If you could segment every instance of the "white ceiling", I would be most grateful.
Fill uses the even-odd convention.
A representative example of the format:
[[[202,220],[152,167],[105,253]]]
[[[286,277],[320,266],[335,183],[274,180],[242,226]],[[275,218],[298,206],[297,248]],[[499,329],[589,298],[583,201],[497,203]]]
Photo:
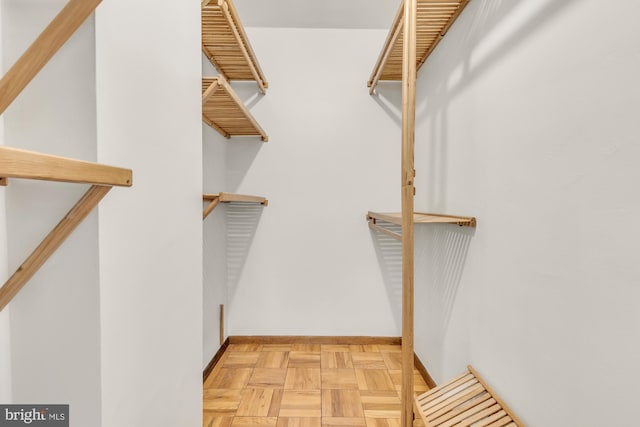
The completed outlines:
[[[233,0],[244,27],[283,27],[314,28],[347,28],[370,29],[388,29],[391,24],[399,6],[401,0]]]

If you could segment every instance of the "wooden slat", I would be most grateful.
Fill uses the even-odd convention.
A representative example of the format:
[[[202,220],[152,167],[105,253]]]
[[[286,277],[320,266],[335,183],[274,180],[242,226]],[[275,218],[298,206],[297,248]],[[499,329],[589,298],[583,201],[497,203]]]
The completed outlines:
[[[225,78],[221,76],[215,77],[202,78],[203,101],[202,112],[204,121],[226,137],[235,136],[260,136],[263,142],[268,142],[268,137],[266,133],[261,127],[228,83]]]
[[[473,217],[458,216],[441,214],[429,213],[414,212],[413,220],[415,224],[447,223],[452,224],[456,224],[461,226],[476,227],[476,219]],[[402,224],[402,218],[401,213],[397,213],[387,212],[383,213],[379,212],[373,212],[369,211],[367,215],[368,218],[372,218],[400,225]]]
[[[0,82],[0,114],[2,114],[6,109],[28,84],[73,34],[101,2],[101,0],[70,0],[25,52],[4,76]]]
[[[382,50],[379,56],[371,76],[368,82],[368,87],[370,87],[370,94],[373,94],[375,88],[378,82],[384,66],[388,59],[396,42],[401,35],[403,27],[403,19],[404,3],[402,2],[395,16],[391,30],[390,30]]]
[[[209,203],[206,207],[203,212],[203,220],[212,212],[219,203],[220,201],[219,197],[214,197],[216,198],[208,199],[204,199],[205,201],[209,201]]]
[[[416,62],[417,70],[421,67],[470,0],[417,0],[416,43]],[[402,26],[402,11],[404,7],[404,1],[400,6],[399,11],[392,24],[388,36],[369,80],[370,94],[374,91],[375,87],[380,80],[402,80],[403,46],[405,36],[401,32],[398,36],[398,28]]]
[[[510,409],[506,404],[493,390],[484,380],[473,367],[469,364],[468,369],[478,380],[485,388],[496,400],[500,405],[507,413],[512,420],[519,426],[525,426],[518,418]]]
[[[202,50],[222,75],[229,80],[255,80],[263,94],[268,85],[239,17],[232,0],[204,0],[202,4]]]
[[[492,426],[497,427],[508,425],[523,427],[524,425],[508,408],[504,403],[470,365],[467,372],[415,398],[416,407],[426,427],[465,427],[469,426],[480,427]]]
[[[203,212],[203,220],[212,212],[219,203],[229,203],[233,202],[250,203],[258,203],[268,207],[268,200],[265,198],[260,196],[246,195],[231,193],[226,193],[223,192],[215,194],[204,194],[202,200],[209,203]]]
[[[7,147],[0,147],[0,177],[31,179],[113,186],[132,186],[132,170],[120,168],[89,162]]]
[[[0,290],[0,312],[4,308],[55,251],[109,191],[113,187],[107,186],[93,185],[60,222],[45,238],[10,278],[8,279]]]
[[[397,240],[401,241],[402,239],[402,235],[398,233],[392,231],[386,228],[379,226],[373,219],[369,221],[368,220],[369,227],[374,230],[387,235]]]
[[[242,202],[259,203],[263,205],[268,205],[268,200],[265,198],[260,196],[244,195],[231,193],[227,193],[221,192],[219,194],[221,202]]]

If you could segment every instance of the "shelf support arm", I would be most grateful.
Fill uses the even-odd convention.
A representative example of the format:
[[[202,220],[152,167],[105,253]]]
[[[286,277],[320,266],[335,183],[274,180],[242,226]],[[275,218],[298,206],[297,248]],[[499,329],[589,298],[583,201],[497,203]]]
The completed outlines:
[[[21,92],[88,17],[100,3],[102,0],[70,0],[65,6],[4,76],[0,82],[0,114],[2,114]]]
[[[215,208],[219,203],[221,198],[217,197],[212,197],[214,198],[208,199],[209,203],[206,207],[203,212],[203,220],[207,218],[207,217]]]
[[[84,195],[49,234],[45,238],[9,279],[6,281],[0,290],[0,312],[11,301],[30,279],[95,207],[110,190],[111,186],[92,185]]]

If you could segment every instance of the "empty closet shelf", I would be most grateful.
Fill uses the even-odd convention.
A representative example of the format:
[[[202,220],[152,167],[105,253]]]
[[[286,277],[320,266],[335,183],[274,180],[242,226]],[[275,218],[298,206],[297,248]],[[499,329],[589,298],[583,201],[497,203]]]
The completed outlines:
[[[203,201],[208,203],[203,212],[203,220],[207,217],[219,203],[230,203],[234,202],[247,203],[256,203],[264,206],[268,206],[268,200],[262,196],[245,195],[220,192],[222,193],[210,194],[203,194]]]
[[[388,213],[368,212],[367,217],[368,223],[370,228],[388,235],[398,240],[402,240],[402,236],[398,227],[385,227],[385,225],[392,224],[397,226],[402,224],[402,217],[401,213]],[[475,217],[468,217],[416,212],[412,215],[414,224],[455,224],[460,226],[473,227],[477,226]]]
[[[113,186],[131,187],[132,183],[132,170],[24,150],[6,147],[0,147],[0,176],[6,186],[8,178],[54,181],[85,184],[92,184],[81,198],[41,242],[0,289],[0,312],[11,301],[30,279],[82,221],[98,204]]]
[[[469,0],[417,0],[416,32],[416,61],[418,70],[466,6]],[[403,44],[403,22],[404,2],[403,0],[394,20],[384,45],[368,82],[371,93],[380,80],[402,80]]]
[[[202,5],[202,49],[204,53],[223,76],[230,80],[245,80],[256,81],[263,95],[268,85],[242,25],[237,12],[231,0],[203,0]]]
[[[260,136],[263,142],[268,141],[268,136],[235,93],[225,78],[221,76],[215,77],[207,77],[202,79],[202,107],[203,121],[227,138],[234,136]]]

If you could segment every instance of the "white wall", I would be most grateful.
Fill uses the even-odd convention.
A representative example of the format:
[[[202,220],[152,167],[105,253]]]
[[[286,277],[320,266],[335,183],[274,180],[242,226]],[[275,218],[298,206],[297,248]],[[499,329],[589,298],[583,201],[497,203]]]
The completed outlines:
[[[639,3],[621,0],[603,3],[598,1],[472,1],[420,73],[418,83],[417,172],[417,208],[478,216],[476,233],[451,227],[421,232],[428,240],[417,247],[418,276],[416,280],[418,353],[438,382],[461,372],[471,362],[530,426],[573,426],[632,425],[635,419],[635,386],[640,378],[640,344],[639,277],[640,227],[636,224],[640,206],[636,185],[640,178],[638,132],[640,55]]]
[[[158,427],[193,426],[201,424],[202,350],[202,155],[200,55],[200,1],[143,1],[111,0],[101,5],[96,15],[98,161],[134,169],[133,188],[115,188],[100,207],[100,258],[102,343],[103,423],[104,427],[151,426]]]
[[[11,356],[10,337],[10,308],[6,307],[0,314],[0,402],[12,403],[12,398]],[[0,243],[0,273],[0,277],[3,278],[7,277],[7,243],[5,189],[0,189]],[[2,61],[2,2],[0,2],[0,69],[4,73]],[[0,145],[4,145],[4,117],[0,115]]]
[[[239,139],[227,145],[227,191],[267,196],[269,207],[252,209],[227,208],[228,241],[229,335],[352,335],[399,336],[399,317],[395,299],[397,289],[392,281],[385,281],[377,259],[374,236],[369,231],[364,217],[368,210],[397,210],[399,206],[399,126],[367,92],[366,82],[386,34],[386,30],[365,30],[248,28],[247,32],[269,83],[267,95],[251,101],[251,110],[269,136],[269,143],[263,144],[254,138]]]
[[[11,345],[14,402],[70,403],[73,415],[72,425],[100,425],[100,368],[99,333],[97,213],[93,212],[78,228],[11,302]],[[87,160],[96,159],[95,100],[95,62],[93,36],[94,26],[91,18],[77,32],[5,112],[5,145]],[[7,237],[9,271],[13,272],[75,203],[86,189],[83,185],[11,180],[6,190],[7,208]],[[66,1],[2,0],[3,64],[12,64],[62,7]]]
[[[219,329],[220,325],[220,304],[227,305],[227,273],[226,250],[226,206],[218,205],[215,209],[203,222],[203,359],[202,364],[204,370],[220,347]],[[203,179],[203,187],[204,193],[218,193],[226,190],[226,146],[233,143],[223,137],[209,126],[203,123],[202,127]],[[219,74],[206,56],[202,55],[202,70],[203,76],[214,76]]]

